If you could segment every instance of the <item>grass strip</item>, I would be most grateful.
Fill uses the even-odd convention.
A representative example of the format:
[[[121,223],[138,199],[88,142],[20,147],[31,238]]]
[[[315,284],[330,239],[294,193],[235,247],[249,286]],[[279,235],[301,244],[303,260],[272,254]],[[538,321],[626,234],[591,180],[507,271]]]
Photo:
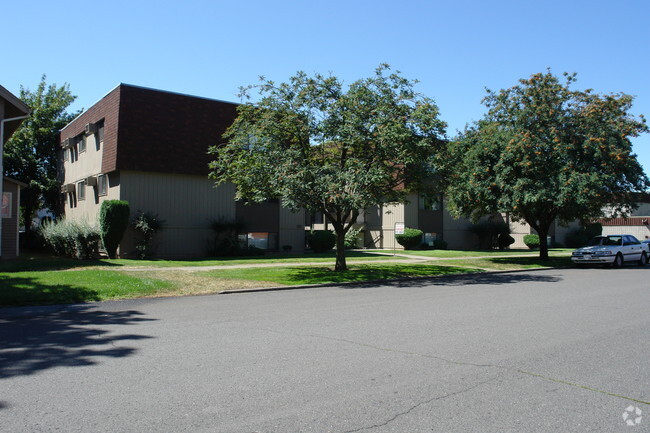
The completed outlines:
[[[54,271],[34,272],[0,273],[0,307],[35,305],[65,304],[159,295],[159,294],[175,290],[176,286],[173,282],[156,279],[145,276],[128,275],[123,273],[105,270],[78,270],[80,271],[60,272]]]
[[[539,250],[521,249],[497,250],[439,250],[396,250],[397,254],[403,254],[436,258],[475,257],[519,255],[530,255],[535,257],[539,256]],[[560,248],[549,249],[549,256],[562,256],[569,255],[574,249]],[[369,250],[366,252],[371,252],[392,253],[394,250]]]
[[[473,267],[449,266],[443,266],[427,264],[355,264],[350,266],[347,271],[338,272],[329,267],[322,266],[314,267],[298,267],[230,269],[206,271],[201,274],[224,279],[258,281],[267,283],[271,282],[281,285],[296,285],[334,283],[355,282],[413,277],[438,276],[469,272],[483,272]]]
[[[493,258],[488,258],[465,260],[461,259],[457,260],[444,260],[444,264],[459,266],[474,266],[478,268],[492,270],[517,270],[541,268],[547,267],[560,268],[573,267],[570,257],[552,257],[547,261],[540,260],[538,257],[495,257]]]
[[[0,272],[22,272],[29,271],[62,270],[93,267],[110,268],[118,269],[122,267],[192,267],[249,264],[271,264],[317,262],[330,262],[334,263],[336,255],[334,251],[323,253],[312,253],[297,255],[293,254],[257,256],[253,257],[228,257],[207,259],[185,260],[150,260],[122,259],[78,260],[55,257],[28,257],[20,260],[0,262]],[[375,261],[390,260],[392,256],[380,255],[357,251],[348,251],[345,256],[350,260],[368,260]]]

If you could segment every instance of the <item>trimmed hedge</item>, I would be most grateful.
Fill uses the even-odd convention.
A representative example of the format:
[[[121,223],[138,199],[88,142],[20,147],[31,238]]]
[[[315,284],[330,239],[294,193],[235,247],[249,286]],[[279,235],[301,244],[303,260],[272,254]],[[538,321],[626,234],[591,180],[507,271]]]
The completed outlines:
[[[110,258],[115,258],[117,249],[129,224],[130,207],[127,201],[115,200],[105,200],[100,207],[99,220],[101,239]]]
[[[336,244],[336,235],[332,231],[328,230],[315,230],[310,233],[307,239],[308,246],[316,253],[325,252],[333,249]]]
[[[527,245],[529,249],[532,249],[539,248],[540,244],[540,240],[539,235],[535,234],[529,234],[524,236],[523,240],[526,245]]]
[[[396,234],[395,237],[396,241],[407,250],[412,249],[420,245],[422,241],[423,231],[417,229],[410,228],[406,227],[403,234]]]

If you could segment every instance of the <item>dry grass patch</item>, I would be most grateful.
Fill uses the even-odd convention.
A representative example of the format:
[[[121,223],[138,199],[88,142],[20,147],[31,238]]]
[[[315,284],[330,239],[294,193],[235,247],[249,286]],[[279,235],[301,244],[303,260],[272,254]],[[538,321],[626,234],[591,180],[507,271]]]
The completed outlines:
[[[167,289],[156,294],[155,296],[175,296],[209,294],[218,293],[225,290],[270,287],[274,287],[282,285],[274,282],[221,278],[201,272],[175,271],[147,271],[132,273],[126,271],[122,273],[133,275],[139,278],[149,278],[169,282],[174,285],[174,289]]]

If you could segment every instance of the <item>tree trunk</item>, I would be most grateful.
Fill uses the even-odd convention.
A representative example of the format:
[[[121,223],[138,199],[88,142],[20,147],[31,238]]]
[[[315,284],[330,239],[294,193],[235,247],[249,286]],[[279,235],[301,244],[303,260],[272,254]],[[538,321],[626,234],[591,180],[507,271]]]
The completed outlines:
[[[340,231],[337,227],[336,232],[336,258],[335,271],[343,271],[347,270],[347,267],[345,253],[345,232],[341,227]]]
[[[540,240],[540,253],[539,258],[544,261],[549,260],[548,248],[547,237],[549,229],[548,226],[540,226],[538,232]]]

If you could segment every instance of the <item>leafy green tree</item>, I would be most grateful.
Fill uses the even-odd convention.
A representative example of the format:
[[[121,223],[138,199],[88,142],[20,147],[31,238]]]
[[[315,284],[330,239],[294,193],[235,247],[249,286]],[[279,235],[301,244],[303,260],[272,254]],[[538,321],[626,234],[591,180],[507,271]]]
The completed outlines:
[[[311,77],[300,71],[286,83],[277,84],[262,77],[259,85],[242,88],[242,96],[249,97],[250,90],[259,90],[260,102],[242,104],[238,109],[238,117],[226,133],[227,144],[210,148],[215,157],[211,165],[211,175],[217,183],[232,182],[237,186],[237,199],[256,202],[279,197],[285,207],[323,213],[334,229],[337,237],[336,270],[346,270],[344,239],[362,209],[386,203],[404,202],[409,189],[419,186],[427,176],[427,163],[435,156],[440,138],[444,136],[446,124],[438,118],[438,109],[434,102],[414,91],[415,82],[402,77],[399,72],[391,73],[388,65],[381,65],[370,78],[360,79],[345,89],[339,78],[317,74]]]
[[[26,188],[21,191],[22,222],[28,230],[35,212],[42,207],[47,207],[56,214],[59,210],[59,185],[57,177],[58,132],[68,123],[80,113],[67,113],[68,108],[76,98],[70,91],[67,83],[59,87],[55,84],[47,84],[44,74],[35,92],[21,86],[20,91],[20,99],[30,107],[30,117],[26,119],[5,145],[4,156],[5,174],[27,184]]]
[[[447,171],[450,175],[447,193],[450,211],[457,216],[464,215],[477,219],[482,215],[497,212],[508,212],[514,221],[525,221],[540,235],[540,259],[548,259],[547,235],[551,224],[555,219],[566,222],[578,219],[585,221],[601,216],[603,207],[611,206],[615,213],[622,214],[635,205],[634,193],[647,191],[649,181],[633,153],[630,139],[648,130],[644,117],[637,118],[630,114],[633,98],[625,94],[595,94],[591,90],[579,91],[570,89],[576,74],[564,74],[565,83],[549,71],[520,80],[519,85],[497,92],[489,91],[483,101],[489,110],[483,119],[468,128],[457,140],[450,144]]]

